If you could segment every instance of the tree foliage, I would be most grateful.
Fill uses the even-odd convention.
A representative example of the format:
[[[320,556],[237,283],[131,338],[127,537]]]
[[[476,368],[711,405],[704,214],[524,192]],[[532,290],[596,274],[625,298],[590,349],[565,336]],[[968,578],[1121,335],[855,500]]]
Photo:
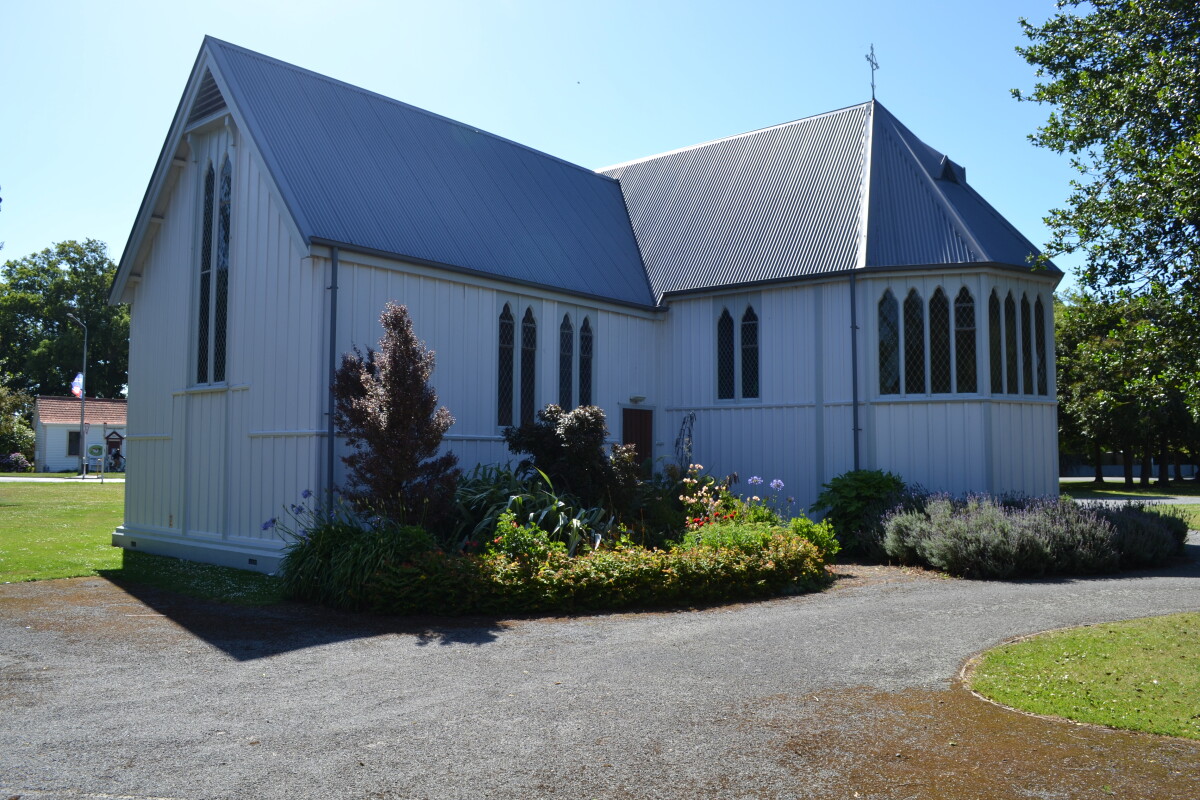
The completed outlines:
[[[613,444],[609,453],[605,454],[604,445],[608,432],[604,411],[597,406],[581,406],[569,412],[553,403],[537,412],[537,420],[518,427],[508,427],[502,432],[510,450],[516,454],[528,454],[531,458],[521,464],[524,469],[535,467],[547,475],[558,492],[572,494],[588,506],[602,506],[618,513],[625,511],[631,501],[637,475],[636,448],[632,445]]]
[[[1200,420],[1200,384],[1197,377],[1196,353],[1200,351],[1200,325],[1179,297],[1154,284],[1146,292],[1135,294],[1127,292],[1109,296],[1080,293],[1069,297],[1056,316],[1060,432],[1064,442],[1098,454],[1102,450],[1125,452],[1130,467],[1135,453],[1148,459],[1150,455],[1186,451],[1195,454]]]
[[[334,378],[335,409],[334,420],[338,431],[345,435],[354,452],[342,458],[350,473],[347,494],[358,506],[400,523],[420,524],[435,532],[448,531],[458,477],[457,458],[453,453],[438,455],[444,434],[455,422],[447,408],[437,406],[437,394],[428,383],[436,358],[415,335],[406,307],[388,303],[380,317],[384,332],[378,353],[371,349],[344,354]]]
[[[116,271],[103,243],[89,238],[83,242],[65,241],[20,259],[7,261],[0,270],[0,379],[5,385],[28,394],[65,395],[83,360],[83,330],[66,316],[73,313],[88,326],[88,363],[86,392],[91,396],[111,398],[120,396],[127,382],[129,323],[128,307],[108,305],[109,288]]]
[[[31,462],[34,457],[35,435],[29,423],[33,402],[32,398],[25,394],[0,385],[0,458],[15,453],[20,453]]]
[[[1089,288],[1129,286],[1144,290],[1152,281],[1183,292],[1193,304],[1200,293],[1200,6],[1191,0],[1059,0],[1059,12],[1039,27],[1021,20],[1029,44],[1016,49],[1038,72],[1033,92],[1013,91],[1016,98],[1054,106],[1048,121],[1031,138],[1035,144],[1069,155],[1079,173],[1065,207],[1052,211],[1047,219],[1053,238],[1044,251],[1047,257],[1080,251],[1087,257],[1082,279]]]

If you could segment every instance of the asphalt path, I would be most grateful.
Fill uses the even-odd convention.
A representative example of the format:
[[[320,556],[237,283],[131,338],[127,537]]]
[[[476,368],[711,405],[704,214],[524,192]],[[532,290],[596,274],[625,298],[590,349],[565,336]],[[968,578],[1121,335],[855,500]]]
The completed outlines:
[[[1200,743],[1091,728],[1027,717],[983,702],[955,684],[966,659],[1010,637],[1069,626],[1200,609],[1200,541],[1193,532],[1187,559],[1167,569],[1099,579],[1017,582],[973,582],[884,567],[845,567],[843,580],[826,593],[699,610],[523,620],[402,620],[345,615],[299,606],[241,609],[149,592],[134,595],[100,578],[0,585],[0,798],[571,798],[1046,797],[1200,797]]]

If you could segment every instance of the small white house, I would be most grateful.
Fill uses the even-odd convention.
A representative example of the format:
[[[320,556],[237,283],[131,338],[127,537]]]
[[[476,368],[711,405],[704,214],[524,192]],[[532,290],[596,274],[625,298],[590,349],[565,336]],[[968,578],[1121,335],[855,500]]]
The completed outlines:
[[[35,434],[35,471],[40,472],[55,472],[77,470],[79,466],[80,448],[80,399],[72,396],[39,396],[34,399],[33,426]],[[127,399],[104,399],[88,397],[84,405],[86,431],[83,440],[83,451],[90,465],[111,464],[114,454],[120,454],[121,460],[125,458],[126,418]]]
[[[798,507],[811,503],[823,482],[853,467],[888,469],[934,490],[1055,493],[1057,450],[1051,294],[1061,273],[1029,268],[1034,247],[968,185],[964,168],[924,143],[875,101],[593,172],[472,127],[211,38],[206,37],[166,138],[112,288],[111,302],[131,304],[129,476],[124,524],[112,536],[115,545],[264,570],[275,569],[283,541],[261,525],[307,489],[322,489],[343,479],[330,419],[329,375],[342,352],[378,342],[380,312],[388,300],[408,305],[417,332],[438,355],[433,385],[457,420],[446,440],[465,466],[509,460],[500,432],[548,403],[602,406],[615,439],[636,444],[647,458],[674,460],[679,433],[690,426],[693,460],[714,473],[780,479]]]

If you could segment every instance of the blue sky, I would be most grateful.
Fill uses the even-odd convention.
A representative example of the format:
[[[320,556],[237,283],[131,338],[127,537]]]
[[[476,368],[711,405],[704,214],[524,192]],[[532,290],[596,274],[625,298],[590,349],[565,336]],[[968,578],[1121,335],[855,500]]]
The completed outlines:
[[[864,55],[873,42],[879,62],[876,97],[918,136],[966,167],[968,181],[1037,245],[1049,238],[1041,217],[1066,199],[1071,172],[1065,158],[1032,146],[1027,138],[1050,109],[1012,100],[1010,89],[1032,87],[1035,73],[1013,50],[1023,40],[1017,19],[1040,22],[1054,11],[1052,0],[771,2],[493,0],[286,2],[59,2],[6,2],[0,12],[0,237],[3,260],[24,256],[61,240],[91,237],[107,242],[113,259],[120,257],[154,164],[205,33],[482,128],[592,169],[856,104],[870,98],[870,71]]]

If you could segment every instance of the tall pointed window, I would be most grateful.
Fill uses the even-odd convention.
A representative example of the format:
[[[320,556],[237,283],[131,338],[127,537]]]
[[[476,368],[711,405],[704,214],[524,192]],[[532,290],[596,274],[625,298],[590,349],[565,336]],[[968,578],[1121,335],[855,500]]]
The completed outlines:
[[[1034,394],[1033,374],[1034,376],[1030,305],[1027,296],[1023,295],[1021,301],[1021,338],[1023,387],[1026,394]]]
[[[904,384],[903,391],[907,394],[917,394],[926,392],[925,382],[924,333],[925,322],[923,301],[914,287],[909,293],[904,302]]]
[[[593,405],[593,333],[589,318],[585,317],[580,327],[579,340],[579,405]]]
[[[951,393],[951,343],[949,302],[943,290],[939,287],[930,299],[929,306],[930,392],[936,394]]]
[[[752,307],[748,306],[741,319],[741,385],[743,398],[759,398],[759,322],[756,314]]]
[[[1034,319],[1037,365],[1037,394],[1044,396],[1048,394],[1047,372],[1046,329],[1046,324],[1044,308],[1041,297],[1037,298],[1034,309]]]
[[[230,160],[226,157],[221,171],[218,211],[217,255],[216,262],[213,343],[213,379],[216,383],[225,381],[226,365],[227,311],[228,300],[229,258],[232,189]]]
[[[515,345],[515,321],[508,304],[505,304],[499,317],[498,328],[499,334],[497,396],[497,425],[502,426],[511,426],[513,422],[513,404]]]
[[[537,331],[536,320],[530,307],[525,312],[522,322],[521,347],[520,419],[521,424],[533,423],[535,410]]]
[[[994,288],[990,296],[988,305],[989,311],[989,358],[991,381],[991,393],[996,394],[1004,393],[1004,368],[1001,311],[1001,305]]]
[[[734,322],[727,308],[722,309],[717,325],[717,357],[716,362],[718,399],[734,399],[735,393]]]
[[[218,178],[212,164],[205,171],[202,210],[199,272],[196,312],[196,382],[202,384],[226,381],[227,321],[230,256],[230,235],[232,192],[232,169],[230,160],[226,156]]]
[[[212,267],[215,178],[215,171],[210,163],[205,173],[204,186],[203,213],[201,239],[201,255],[199,269],[197,324],[196,383],[209,383],[209,343],[211,323]]]
[[[961,393],[973,393],[977,391],[976,362],[976,325],[974,300],[965,285],[957,295],[954,305],[955,345],[955,364],[956,392]]]
[[[569,315],[564,315],[560,327],[559,370],[559,406],[565,410],[574,409],[573,400],[574,332]]]
[[[880,394],[900,394],[899,341],[899,319],[898,302],[890,289],[885,292],[878,305],[879,351]]]
[[[1020,393],[1019,381],[1017,339],[1017,320],[1016,305],[1012,294],[1010,291],[1005,299],[1004,310],[1006,364],[1007,391],[1010,395]]]

